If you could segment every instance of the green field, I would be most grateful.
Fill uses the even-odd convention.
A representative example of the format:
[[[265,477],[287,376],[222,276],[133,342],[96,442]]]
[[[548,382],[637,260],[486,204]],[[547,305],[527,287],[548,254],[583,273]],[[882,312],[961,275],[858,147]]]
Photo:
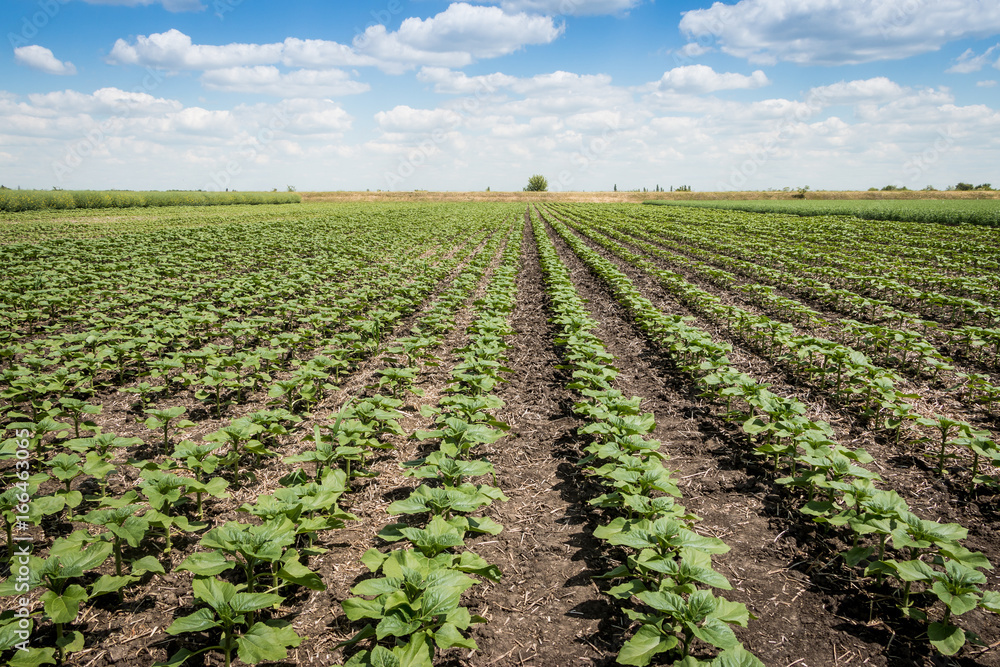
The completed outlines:
[[[301,197],[293,193],[259,192],[145,191],[140,192],[122,191],[13,190],[5,188],[0,191],[0,212],[14,212],[44,210],[89,209],[187,206],[215,206],[222,205],[296,203],[301,202]]]
[[[9,567],[0,573],[0,656],[10,664],[150,667],[185,664],[374,665],[671,665],[707,667],[838,664],[831,647],[879,666],[1000,665],[1000,577],[994,567],[1000,553],[1000,229],[697,207],[559,202],[522,203],[317,203],[21,212],[0,218],[0,429],[0,505]],[[548,633],[527,663],[518,652],[541,627]],[[31,650],[17,651],[18,613],[27,619]]]
[[[780,213],[804,216],[830,215],[849,216],[875,221],[913,221],[948,225],[965,224],[1000,227],[1000,199],[917,199],[883,200],[843,199],[761,200],[724,200],[654,200],[646,203],[658,205],[730,209],[761,213]]]

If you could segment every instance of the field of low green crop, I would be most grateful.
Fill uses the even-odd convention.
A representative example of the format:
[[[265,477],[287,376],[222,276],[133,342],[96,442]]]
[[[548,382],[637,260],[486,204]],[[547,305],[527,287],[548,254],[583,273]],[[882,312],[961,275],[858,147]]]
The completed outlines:
[[[643,204],[477,203],[299,204],[20,212],[0,216],[0,658],[15,667],[52,664],[91,667],[206,665],[404,666],[669,665],[684,667],[1000,665],[1000,446],[1000,229]]]
[[[841,199],[835,200],[812,199],[797,200],[657,200],[646,203],[658,205],[716,208],[762,213],[780,213],[806,216],[829,215],[851,216],[866,220],[879,221],[906,221],[931,223],[947,225],[966,224],[1000,227],[1000,199],[934,199],[888,200]]]
[[[219,205],[297,203],[301,201],[301,197],[294,193],[256,192],[151,191],[107,191],[23,190],[1,189],[0,194],[0,212],[14,212],[43,210],[90,209],[181,206],[215,206]]]

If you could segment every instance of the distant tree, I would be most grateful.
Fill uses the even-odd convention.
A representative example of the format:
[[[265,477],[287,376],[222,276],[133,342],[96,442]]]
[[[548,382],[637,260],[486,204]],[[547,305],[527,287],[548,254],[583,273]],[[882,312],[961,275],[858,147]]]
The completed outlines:
[[[524,191],[533,192],[543,192],[547,191],[548,187],[547,179],[544,176],[536,174],[531,176],[529,179],[528,184],[524,189]]]
[[[613,190],[615,192],[617,192],[617,186],[615,183]]]
[[[968,183],[960,182],[955,186],[955,190],[962,191],[970,191],[975,189],[973,185]]]
[[[991,184],[987,183],[983,184],[982,184],[975,187],[975,190],[980,190],[991,191],[992,189]]]
[[[292,185],[288,185],[287,187],[287,191],[290,192],[296,192],[296,187]]]
[[[491,190],[489,186],[487,186],[486,191],[486,192],[490,192]]]

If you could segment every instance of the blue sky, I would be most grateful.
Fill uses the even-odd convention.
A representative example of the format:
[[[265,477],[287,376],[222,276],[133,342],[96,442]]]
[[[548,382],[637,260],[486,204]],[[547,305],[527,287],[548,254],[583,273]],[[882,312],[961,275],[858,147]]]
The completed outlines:
[[[627,0],[381,0],[374,2],[227,0],[5,0],[0,9],[6,41],[0,63],[0,183],[9,187],[167,189],[431,190],[520,190],[533,173],[543,173],[554,190],[633,189],[690,185],[696,190],[763,190],[808,185],[813,189],[866,189],[871,186],[946,187],[960,181],[1000,185],[1000,4],[994,0],[733,0],[722,2]]]

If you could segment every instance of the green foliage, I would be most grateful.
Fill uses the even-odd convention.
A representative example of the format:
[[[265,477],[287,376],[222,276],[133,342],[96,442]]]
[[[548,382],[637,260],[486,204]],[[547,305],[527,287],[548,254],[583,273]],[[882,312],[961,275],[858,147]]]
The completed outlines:
[[[107,191],[74,191],[12,190],[0,190],[0,211],[11,212],[53,209],[129,208],[138,207],[197,206],[301,203],[301,196],[291,193],[237,192],[189,192],[179,191],[157,192]]]
[[[730,209],[760,213],[790,214],[806,216],[844,215],[872,221],[918,222],[948,225],[965,224],[1000,227],[1000,209],[994,200],[959,199],[857,200],[824,200],[812,198],[807,200],[690,200],[682,201],[658,200],[647,202],[656,205]]]
[[[548,190],[548,184],[547,180],[543,175],[535,174],[529,178],[527,187],[526,185],[523,191],[532,192],[544,192]]]

